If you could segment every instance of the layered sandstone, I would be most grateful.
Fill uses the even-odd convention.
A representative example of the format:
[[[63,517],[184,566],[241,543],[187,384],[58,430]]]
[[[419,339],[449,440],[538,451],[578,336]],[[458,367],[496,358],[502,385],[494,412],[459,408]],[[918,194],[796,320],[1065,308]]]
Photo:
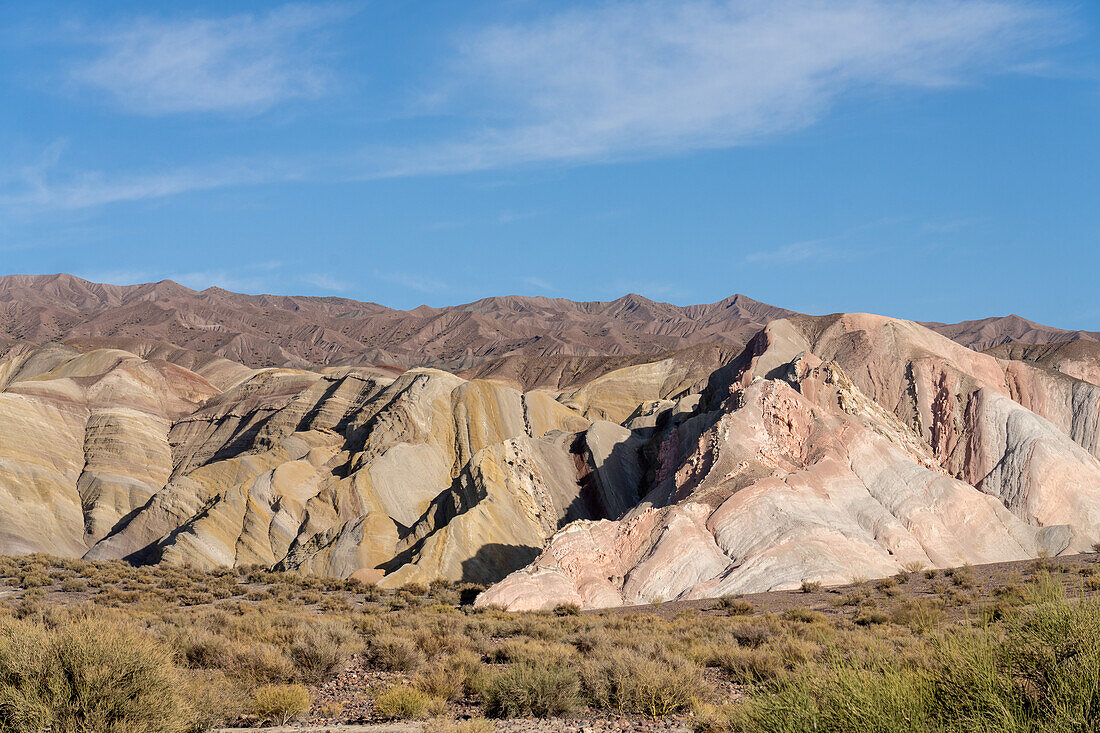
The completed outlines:
[[[764,329],[737,360],[715,373],[698,413],[670,429],[659,451],[660,464],[646,500],[620,521],[572,523],[554,536],[541,556],[483,594],[478,602],[516,609],[548,608],[563,602],[595,607],[797,587],[805,579],[839,584],[853,577],[881,577],[912,565],[939,566],[1007,560],[1088,548],[1100,535],[1100,468],[1096,448],[1100,395],[1094,385],[1030,365],[973,352],[914,323],[866,315],[777,320]]]
[[[608,304],[512,298],[403,313],[349,301],[192,292],[170,283],[117,289],[69,279],[24,281],[0,278],[0,303],[12,324],[28,316],[55,342],[11,345],[0,357],[0,551],[217,566],[256,564],[336,577],[368,577],[389,586],[440,579],[495,584],[479,601],[514,608],[546,608],[566,601],[593,607],[794,587],[807,580],[830,583],[886,575],[910,565],[947,566],[1079,551],[1100,539],[1100,394],[1089,333],[1066,345],[1002,345],[981,353],[915,323],[863,314],[804,317],[740,298],[682,309],[630,296]],[[957,339],[996,340],[1002,327],[1024,338],[1041,338],[1042,328],[1004,319],[951,330]],[[421,362],[452,368],[394,366]]]

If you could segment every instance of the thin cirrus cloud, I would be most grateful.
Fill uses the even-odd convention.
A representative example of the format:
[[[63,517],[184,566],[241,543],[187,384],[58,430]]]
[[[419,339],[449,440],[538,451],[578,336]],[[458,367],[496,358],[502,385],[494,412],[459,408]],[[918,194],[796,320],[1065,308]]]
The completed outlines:
[[[848,96],[868,90],[934,90],[970,85],[996,73],[1019,73],[1042,61],[1042,53],[1074,37],[1074,16],[1070,6],[1008,0],[669,0],[621,1],[542,14],[531,20],[463,30],[441,70],[421,72],[434,81],[431,105],[419,112],[448,121],[439,137],[382,141],[347,138],[343,154],[294,154],[272,149],[263,160],[211,161],[175,170],[76,174],[0,197],[0,203],[37,205],[38,209],[77,208],[168,196],[189,191],[291,181],[336,182],[481,171],[528,165],[584,165],[754,144],[814,124]],[[101,56],[73,72],[76,77],[117,97],[127,108],[146,113],[260,110],[287,99],[319,94],[333,72],[309,63],[300,68],[288,63],[303,40],[347,12],[343,6],[287,6],[264,15],[168,23],[143,21],[109,39]]]
[[[301,280],[305,283],[324,291],[341,293],[347,291],[351,288],[350,284],[334,277],[323,273],[309,273],[302,276]]]
[[[1072,28],[1068,10],[1052,5],[1043,7],[1015,0],[832,0],[695,0],[688,2],[648,0],[560,12],[523,24],[500,25],[476,31],[462,43],[449,88],[451,99],[480,98],[477,120],[490,116],[497,123],[463,138],[405,151],[393,174],[474,170],[543,161],[601,161],[743,145],[814,124],[848,93],[871,88],[939,89],[964,85],[1009,68],[1024,69],[1031,53],[1064,41]]]
[[[744,258],[745,265],[785,265],[843,259],[853,259],[870,254],[874,248],[865,241],[869,235],[906,222],[902,219],[879,219],[846,230],[830,236],[794,242],[771,249],[750,252]]]
[[[215,19],[162,20],[143,18],[103,32],[92,39],[98,53],[72,69],[71,78],[77,83],[107,94],[127,111],[149,115],[195,112],[256,113],[291,99],[319,97],[331,84],[331,73],[315,59],[311,45],[312,36],[348,15],[348,7],[328,5],[320,6],[287,5],[260,15],[244,14]]]

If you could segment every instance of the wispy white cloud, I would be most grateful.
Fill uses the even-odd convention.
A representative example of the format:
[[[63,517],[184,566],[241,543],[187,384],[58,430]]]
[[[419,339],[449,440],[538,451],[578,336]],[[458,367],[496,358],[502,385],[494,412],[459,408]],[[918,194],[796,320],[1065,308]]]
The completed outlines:
[[[770,250],[764,250],[750,253],[744,257],[746,263],[753,264],[765,263],[770,264],[789,264],[805,262],[812,260],[817,261],[836,258],[842,254],[833,243],[835,238],[823,238],[792,243]]]
[[[902,219],[880,219],[851,228],[834,235],[795,242],[770,249],[755,251],[744,256],[745,264],[771,264],[786,265],[790,264],[854,258],[869,254],[873,248],[859,238],[868,232],[903,223]]]
[[[20,169],[0,182],[0,208],[26,212],[85,209],[117,203],[151,200],[187,193],[232,187],[294,181],[317,180],[315,164],[308,161],[273,158],[259,158],[221,161],[207,166],[183,167],[147,173],[115,173],[104,171],[85,171],[66,175],[60,160],[62,146],[51,144],[38,162]]]
[[[444,172],[481,169],[540,161],[595,161],[746,144],[812,124],[849,93],[865,89],[905,87],[935,89],[966,84],[1015,64],[1021,70],[1031,51],[1061,40],[1069,24],[1065,8],[1013,0],[687,0],[643,0],[608,4],[548,14],[526,23],[499,25],[471,33],[463,42],[449,91],[452,99],[481,99],[478,118],[496,121],[473,135],[402,156],[392,173]]]
[[[190,271],[168,271],[145,269],[79,270],[73,274],[90,281],[120,285],[131,285],[166,280],[172,280],[195,290],[203,290],[210,287],[218,287],[228,290],[243,292],[260,292],[272,289],[280,280],[278,272],[284,264],[278,261],[266,261],[246,264],[238,267]]]
[[[536,211],[502,211],[497,215],[496,223],[500,225],[505,225],[534,218],[540,216],[542,212]]]
[[[984,217],[961,217],[963,218],[933,221],[927,221],[922,225],[922,229],[927,232],[939,234],[945,234],[957,232],[961,230],[968,229],[984,223],[989,220]]]
[[[17,184],[0,182],[0,209],[74,209],[166,197],[190,191],[291,181],[337,182],[501,169],[528,164],[586,164],[751,144],[814,124],[845,98],[864,91],[903,88],[933,90],[975,83],[995,73],[1023,73],[1042,61],[1038,52],[1070,38],[1075,18],[1068,5],[1009,0],[640,0],[546,12],[531,21],[470,30],[460,40],[445,80],[439,82],[433,110],[449,116],[446,137],[384,146],[364,141],[359,148],[335,154],[226,160],[161,171],[44,175],[59,150]],[[76,74],[137,111],[260,110],[288,98],[321,93],[327,83],[323,68],[295,52],[300,40],[347,12],[346,6],[286,6],[264,15],[244,15],[220,20],[142,21],[107,38],[101,56]]]
[[[552,293],[556,291],[555,287],[544,279],[532,276],[519,277],[519,282],[525,286],[539,291]]]
[[[216,287],[231,291],[257,293],[270,289],[270,281],[268,277],[246,271],[219,269],[198,271],[176,273],[166,277],[194,290],[203,290],[210,287]]]
[[[318,61],[311,39],[313,34],[347,16],[349,7],[332,5],[285,5],[261,14],[243,14],[219,18],[162,19],[147,17],[105,30],[92,38],[99,53],[71,70],[71,79],[109,96],[128,111],[152,115],[186,112],[258,112],[289,99],[321,96],[331,84],[331,74]]]
[[[348,291],[351,286],[347,283],[327,274],[319,273],[312,273],[301,276],[301,280],[305,283],[326,291],[339,293]]]
[[[375,277],[396,284],[404,288],[428,294],[436,294],[445,293],[453,289],[447,283],[439,279],[422,274],[396,271],[375,271]]]

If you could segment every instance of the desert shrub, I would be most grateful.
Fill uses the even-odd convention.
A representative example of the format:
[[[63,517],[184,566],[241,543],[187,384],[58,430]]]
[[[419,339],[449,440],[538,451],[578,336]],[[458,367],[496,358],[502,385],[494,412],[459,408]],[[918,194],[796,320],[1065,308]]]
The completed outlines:
[[[255,682],[285,682],[293,678],[294,674],[293,664],[279,649],[270,644],[264,643],[235,645],[234,653],[230,669]]]
[[[1063,598],[1042,603],[1009,619],[1004,625],[1004,635],[980,630],[967,630],[948,636],[942,646],[942,677],[934,700],[939,716],[964,716],[989,721],[1004,730],[1056,730],[1061,731],[1093,729],[1100,724],[1100,603],[1093,601],[1071,602]]]
[[[750,684],[772,679],[778,676],[783,670],[782,660],[775,654],[773,649],[764,646],[752,647],[726,646],[715,657],[716,665],[724,671],[731,681],[742,684]]]
[[[384,691],[375,698],[375,705],[382,717],[392,720],[410,720],[423,718],[427,714],[430,698],[425,693],[418,689],[408,686],[393,686]]]
[[[960,567],[949,570],[947,574],[955,585],[961,588],[972,588],[975,582],[973,566],[965,565]]]
[[[895,589],[899,582],[897,578],[891,577],[883,578],[876,582],[875,587],[882,592],[889,592]]]
[[[158,644],[148,635],[104,620],[88,618],[48,631],[30,622],[0,621],[0,730],[16,733],[47,731],[149,731],[154,733],[184,730],[188,723],[187,707],[179,697],[179,678],[166,647]]]
[[[905,599],[893,605],[889,610],[890,621],[897,624],[908,626],[914,631],[928,631],[940,627],[946,615],[943,602],[938,599],[921,600],[917,599]]]
[[[729,595],[718,598],[718,608],[726,611],[730,615],[749,615],[754,612],[754,608],[751,603]]]
[[[233,720],[251,709],[251,696],[246,693],[223,673],[219,671],[204,670],[200,671],[180,670],[179,695],[186,707],[189,724],[188,730],[192,732],[207,731],[219,727],[228,720]]]
[[[694,700],[704,695],[706,691],[701,670],[698,666],[682,658],[666,656],[660,659],[621,648],[583,672],[585,693],[592,704],[621,713],[641,714],[656,718],[688,709]]]
[[[43,572],[31,572],[23,575],[20,581],[20,585],[25,589],[47,587],[52,585],[52,581],[48,575]]]
[[[352,610],[352,603],[343,595],[325,595],[320,604],[321,611],[332,614],[346,613]]]
[[[597,630],[584,630],[573,636],[569,641],[582,655],[589,654],[596,650],[605,640],[605,635]]]
[[[867,669],[845,664],[830,667],[813,667],[795,679],[784,678],[776,683],[770,694],[754,695],[741,706],[730,711],[731,725],[734,730],[758,733],[776,733],[792,731],[819,731],[823,733],[853,733],[927,730],[927,679],[919,674],[885,664],[877,668]]]
[[[177,599],[180,605],[187,606],[192,606],[208,604],[213,602],[216,598],[214,594],[208,591],[202,590],[186,590],[178,594]]]
[[[736,713],[735,705],[719,705],[702,702],[697,702],[693,707],[693,728],[696,733],[728,733],[732,728],[733,718]]]
[[[804,593],[810,593],[815,592],[821,589],[822,585],[821,581],[803,581],[799,589]]]
[[[86,590],[85,582],[77,578],[69,578],[62,581],[60,585],[61,591],[68,593],[74,593]]]
[[[891,619],[886,613],[875,608],[861,608],[857,613],[853,620],[857,625],[866,626],[882,624],[887,622]]]
[[[742,624],[729,629],[730,636],[741,646],[753,648],[760,646],[773,636],[773,631],[766,626],[753,624]]]
[[[367,653],[368,660],[371,666],[385,671],[400,672],[412,672],[424,663],[425,658],[423,653],[411,639],[391,634],[384,634],[372,638],[369,642]]]
[[[580,614],[580,607],[574,603],[564,603],[554,607],[554,615],[559,617],[570,616],[576,616]]]
[[[296,667],[299,678],[304,682],[315,684],[331,679],[345,667],[352,652],[356,637],[350,629],[335,623],[329,622],[307,626],[290,648],[290,656]]]
[[[480,692],[487,714],[493,717],[506,718],[533,715],[537,717],[548,717],[569,713],[579,706],[580,681],[575,671],[567,667],[544,664],[516,663],[487,673],[481,683]]]
[[[482,666],[479,655],[469,651],[462,651],[448,656],[433,663],[416,675],[412,683],[430,696],[450,701],[458,699],[464,694],[472,691],[475,678]]]
[[[256,690],[253,697],[253,710],[262,719],[271,721],[278,725],[285,725],[295,718],[307,712],[310,706],[310,698],[308,690],[304,686],[297,684],[289,685],[264,685]]]
[[[433,583],[430,592],[430,597],[438,603],[444,605],[451,606],[455,606],[459,605],[461,599],[459,591],[447,585],[438,585]]]
[[[556,642],[548,642],[524,638],[514,638],[506,640],[489,652],[486,658],[493,663],[529,662],[536,664],[565,664],[572,663],[578,655],[575,647],[564,643]]]
[[[311,605],[320,603],[324,599],[324,595],[319,591],[309,589],[300,591],[296,595],[296,599],[301,603],[307,605]]]
[[[803,608],[792,608],[787,610],[781,615],[785,620],[804,623],[814,623],[823,622],[827,619],[822,613]]]
[[[812,664],[771,684],[766,693],[752,696],[735,717],[734,729],[764,733],[775,731],[883,731],[906,730],[955,733],[971,731],[1007,731],[1011,733],[1065,732],[1095,730],[1100,724],[1100,601],[1068,601],[1064,597],[1043,601],[994,626],[962,627],[936,640],[932,658],[916,666],[901,664],[896,656],[884,655],[869,663],[835,661],[828,665]]]
[[[253,641],[246,643],[236,642],[222,635],[200,630],[195,630],[182,641],[182,655],[188,666],[199,669],[219,669],[233,676],[257,683],[272,683],[289,681],[295,674],[294,665],[279,649],[265,642]]]

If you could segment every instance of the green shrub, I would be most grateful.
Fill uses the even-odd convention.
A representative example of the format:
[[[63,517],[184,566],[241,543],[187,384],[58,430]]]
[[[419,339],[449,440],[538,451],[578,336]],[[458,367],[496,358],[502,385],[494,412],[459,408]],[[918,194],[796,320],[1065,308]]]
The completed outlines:
[[[333,678],[345,667],[352,652],[356,638],[354,632],[343,626],[330,622],[307,626],[291,647],[290,656],[295,665],[298,676],[302,681],[312,684],[320,683]]]
[[[16,733],[36,733],[43,730],[68,731],[109,731],[165,733],[183,730],[189,721],[186,706],[179,696],[179,677],[166,648],[144,633],[98,619],[84,619],[49,632],[30,622],[0,621],[0,730]]]
[[[404,637],[389,634],[376,636],[370,640],[367,654],[369,663],[374,667],[385,671],[398,672],[409,672],[414,671],[425,662],[424,655],[413,641]]]
[[[493,717],[507,718],[531,715],[538,717],[547,717],[565,714],[575,710],[579,704],[580,681],[576,673],[568,667],[526,663],[517,663],[489,673],[485,677],[480,690],[487,714]]]
[[[585,691],[593,705],[623,713],[641,714],[656,718],[687,710],[695,700],[705,695],[706,691],[701,669],[696,665],[679,657],[666,657],[659,659],[620,648],[583,672]]]
[[[752,684],[772,679],[778,676],[784,669],[783,661],[770,645],[754,647],[726,646],[719,652],[715,659],[716,665],[724,671],[732,682],[742,684]]]
[[[1090,731],[1100,727],[1100,601],[1068,601],[1063,597],[1050,597],[996,625],[965,628],[948,633],[935,642],[932,656],[916,665],[902,663],[897,656],[880,655],[861,663],[835,660],[828,665],[813,663],[771,683],[769,688],[751,697],[735,716],[734,729],[759,733],[786,731],[852,732],[913,730],[923,733],[965,733],[972,731],[1023,733]]]
[[[310,706],[310,697],[308,691],[304,686],[297,684],[289,685],[264,685],[257,689],[253,696],[254,712],[263,719],[271,721],[278,725],[285,725],[295,718],[307,712]]]
[[[891,619],[886,613],[874,608],[861,608],[854,618],[854,622],[859,625],[864,626],[876,625],[886,623]]]
[[[83,592],[86,588],[85,582],[77,578],[69,578],[62,581],[60,585],[61,592],[70,593]]]
[[[410,720],[423,718],[427,712],[431,698],[420,690],[410,686],[402,686],[390,687],[375,698],[375,705],[382,716],[390,720]]]
[[[464,651],[453,654],[433,663],[416,675],[413,680],[414,685],[432,697],[450,701],[459,699],[462,695],[472,690],[475,677],[482,666],[479,655],[469,651]]]
[[[803,581],[799,589],[804,593],[810,593],[815,592],[821,589],[822,585],[821,581]]]
[[[733,596],[726,595],[719,598],[717,607],[722,610],[726,610],[729,615],[749,615],[754,612],[754,608],[751,603],[737,598]]]
[[[923,675],[886,664],[871,670],[841,663],[832,667],[811,666],[795,679],[782,678],[776,682],[768,694],[753,695],[742,705],[730,711],[732,730],[753,733],[788,733],[794,731],[829,733],[889,733],[905,731],[928,731],[928,681]]]
[[[802,608],[789,608],[781,615],[785,620],[804,623],[814,623],[823,622],[827,619],[822,613],[808,609]]]

